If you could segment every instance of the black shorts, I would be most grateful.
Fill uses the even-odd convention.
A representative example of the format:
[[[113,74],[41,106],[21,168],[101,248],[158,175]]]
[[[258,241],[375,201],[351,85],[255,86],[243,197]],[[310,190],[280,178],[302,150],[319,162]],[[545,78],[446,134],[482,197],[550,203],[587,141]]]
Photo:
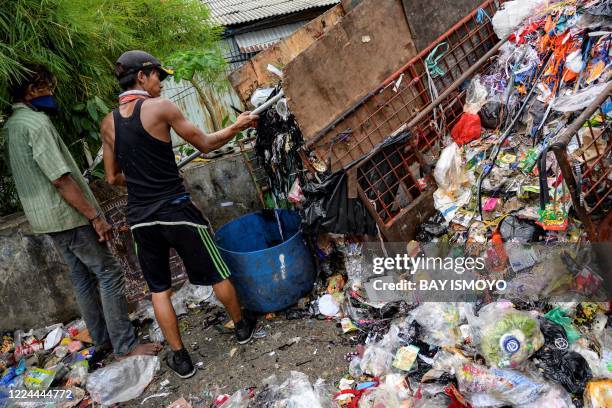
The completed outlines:
[[[162,292],[171,288],[171,274],[169,262],[169,256],[170,248],[174,248],[183,261],[190,283],[197,285],[213,285],[229,278],[230,272],[219,252],[200,212],[190,200],[179,204],[170,204],[156,212],[154,220],[132,226],[132,233],[135,241],[136,251],[143,274],[151,292]]]

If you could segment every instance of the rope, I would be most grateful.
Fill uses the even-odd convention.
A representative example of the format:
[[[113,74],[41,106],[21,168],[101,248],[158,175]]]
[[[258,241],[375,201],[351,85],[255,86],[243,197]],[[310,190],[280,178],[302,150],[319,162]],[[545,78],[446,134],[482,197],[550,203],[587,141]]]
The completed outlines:
[[[431,101],[436,100],[439,96],[437,88],[433,79],[440,76],[444,76],[445,72],[437,65],[439,61],[449,50],[449,46],[447,42],[442,42],[435,47],[428,55],[424,62],[426,72],[428,80],[428,90],[430,94]],[[444,121],[442,106],[439,106],[433,109],[433,123],[439,135],[443,136],[442,131],[444,127],[444,123],[438,123],[438,115],[442,116],[442,121]],[[443,46],[447,46],[445,50],[436,56],[438,49]]]
[[[478,24],[482,24],[484,21],[484,17],[486,17],[492,24],[492,20],[491,18],[488,14],[483,8],[479,8],[477,12],[476,19],[476,20]]]
[[[445,72],[437,66],[439,61],[449,49],[449,45],[445,42],[441,42],[430,52],[425,60],[425,64],[428,74],[433,78],[440,76],[444,76]],[[441,46],[446,46],[446,48],[441,54],[436,56],[436,53]]]

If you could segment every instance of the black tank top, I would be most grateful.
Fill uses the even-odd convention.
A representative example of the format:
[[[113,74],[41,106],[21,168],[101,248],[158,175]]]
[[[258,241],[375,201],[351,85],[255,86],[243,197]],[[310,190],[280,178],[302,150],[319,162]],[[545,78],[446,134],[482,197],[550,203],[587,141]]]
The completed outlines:
[[[165,142],[151,136],[144,128],[140,119],[141,109],[144,100],[140,99],[136,102],[132,115],[126,118],[122,117],[118,109],[113,111],[115,134],[114,150],[116,159],[125,177],[128,191],[128,201],[127,216],[128,222],[132,225],[143,222],[154,221],[155,213],[168,202],[187,194],[182,179],[179,175],[171,142]]]

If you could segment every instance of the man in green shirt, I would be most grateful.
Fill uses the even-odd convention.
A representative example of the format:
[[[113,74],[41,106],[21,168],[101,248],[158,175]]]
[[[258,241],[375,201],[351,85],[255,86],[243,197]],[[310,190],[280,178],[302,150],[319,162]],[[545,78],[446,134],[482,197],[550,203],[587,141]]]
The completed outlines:
[[[90,189],[48,115],[58,111],[53,95],[57,80],[43,65],[28,66],[29,72],[11,86],[11,96],[14,102],[13,112],[3,128],[11,168],[15,183],[25,214],[31,225],[33,232],[49,234],[68,265],[71,279],[75,287],[77,303],[96,347],[101,350],[113,348],[115,355],[119,358],[140,354],[154,355],[161,349],[159,344],[139,344],[128,316],[127,302],[124,293],[124,277],[119,265],[109,251],[104,241],[110,239],[111,228],[105,219]]]

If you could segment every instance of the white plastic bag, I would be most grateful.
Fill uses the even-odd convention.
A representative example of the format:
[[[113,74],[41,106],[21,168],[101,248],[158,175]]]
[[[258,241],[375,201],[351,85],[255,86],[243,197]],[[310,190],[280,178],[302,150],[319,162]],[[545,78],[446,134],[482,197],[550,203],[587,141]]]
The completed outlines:
[[[502,8],[496,12],[492,19],[493,29],[499,39],[506,39],[519,25],[526,18],[532,15],[538,7],[545,2],[542,0],[516,0],[503,3]]]
[[[395,355],[387,349],[376,345],[369,345],[366,349],[360,363],[360,367],[362,371],[375,377],[379,377],[388,373],[392,368],[392,363]]]
[[[467,182],[468,178],[463,168],[460,148],[457,144],[453,142],[442,150],[441,154],[436,164],[434,172],[434,177],[439,189],[447,195],[453,197],[460,189],[463,184]]]
[[[476,75],[470,82],[467,90],[466,97],[466,102],[464,106],[464,112],[472,113],[476,115],[487,102],[488,98],[488,92],[486,87],[483,83],[479,75]]]
[[[260,88],[256,90],[255,90],[251,97],[250,101],[252,105],[256,108],[263,104],[270,96],[274,90],[274,88]]]
[[[155,356],[140,356],[133,356],[107,366],[96,371],[89,376],[87,382],[87,390],[95,402],[104,405],[110,405],[131,400],[138,397],[144,390],[152,380],[156,372],[160,367],[159,357]]]
[[[463,318],[459,304],[452,302],[427,302],[422,304],[410,312],[407,321],[416,320],[423,329],[423,340],[427,343],[439,346],[454,346],[461,340],[459,326]]]
[[[469,202],[471,195],[471,189],[469,188],[470,176],[464,168],[461,155],[461,151],[458,145],[454,142],[444,148],[439,158],[434,171],[434,175],[438,188],[434,193],[434,205],[437,210],[441,212],[446,220],[450,222],[454,217],[457,209]]]
[[[176,303],[181,303],[184,305],[191,303],[199,303],[210,299],[213,293],[212,286],[194,285],[187,281],[172,297],[173,306]]]

